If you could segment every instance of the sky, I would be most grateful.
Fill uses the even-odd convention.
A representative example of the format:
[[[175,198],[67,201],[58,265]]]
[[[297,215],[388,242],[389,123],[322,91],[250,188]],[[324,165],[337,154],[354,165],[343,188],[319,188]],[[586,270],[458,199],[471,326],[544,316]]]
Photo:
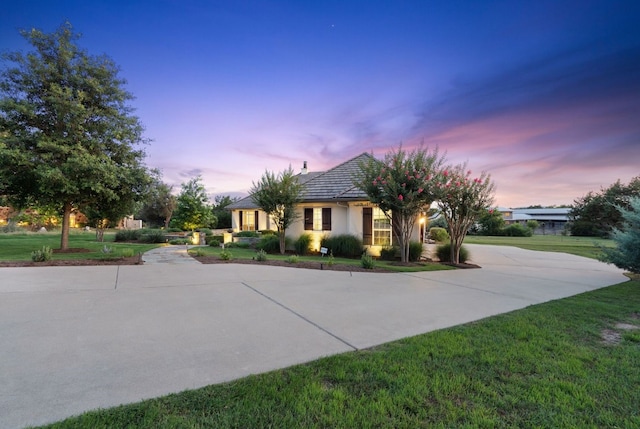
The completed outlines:
[[[18,30],[36,28],[51,33],[67,20],[82,37],[76,42],[91,55],[107,55],[114,60],[135,99],[131,102],[152,143],[145,147],[148,167],[161,169],[164,181],[179,190],[180,184],[200,175],[210,195],[244,196],[265,171],[279,172],[291,166],[297,173],[306,160],[310,171],[323,171],[366,151],[379,157],[402,144],[407,151],[421,144],[432,150],[437,147],[451,163],[467,162],[473,172],[488,171],[497,186],[495,205],[511,207],[570,204],[579,197],[620,180],[625,184],[640,173],[640,0],[618,1],[509,0],[503,1],[415,0],[376,1],[324,0],[259,1],[165,0],[143,1],[106,0],[50,1],[21,0],[4,3],[0,21],[0,52],[31,50]]]

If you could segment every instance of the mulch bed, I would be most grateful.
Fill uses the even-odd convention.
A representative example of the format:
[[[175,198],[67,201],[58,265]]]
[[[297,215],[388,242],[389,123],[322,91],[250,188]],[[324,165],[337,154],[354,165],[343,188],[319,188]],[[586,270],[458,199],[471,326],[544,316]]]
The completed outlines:
[[[21,261],[6,261],[0,262],[0,267],[33,267],[56,266],[89,266],[112,265],[140,265],[141,263],[139,256],[131,256],[133,257],[128,257],[97,259],[86,259],[64,260],[52,260],[43,262]]]
[[[204,257],[195,257],[193,258],[204,264],[247,264],[260,265],[279,266],[291,268],[297,268],[338,271],[359,272],[370,272],[387,273],[394,272],[389,270],[380,268],[366,269],[360,266],[340,264],[335,264],[330,266],[326,263],[322,263],[314,262],[302,261],[295,263],[291,263],[281,260],[276,260],[258,261],[246,259],[234,259],[229,261],[223,260],[215,256],[206,256]]]

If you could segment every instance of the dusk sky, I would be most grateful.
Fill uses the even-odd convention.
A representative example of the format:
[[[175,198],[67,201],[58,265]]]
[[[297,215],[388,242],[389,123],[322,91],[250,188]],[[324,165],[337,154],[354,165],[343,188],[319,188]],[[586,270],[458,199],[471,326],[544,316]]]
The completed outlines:
[[[34,27],[52,33],[67,19],[83,37],[77,43],[92,55],[107,54],[119,65],[129,91],[137,97],[132,103],[152,142],[146,149],[148,166],[161,169],[164,181],[176,186],[200,174],[210,194],[245,195],[266,169],[278,172],[291,165],[298,172],[306,159],[311,171],[325,170],[365,151],[379,156],[402,143],[407,150],[422,142],[431,149],[438,146],[452,164],[467,161],[473,171],[488,170],[497,185],[496,205],[511,207],[567,204],[590,191],[640,175],[640,1],[517,1],[372,1],[229,1],[183,0],[125,1],[117,0],[39,1],[5,1],[0,16],[0,51],[28,50],[29,46],[17,31]]]

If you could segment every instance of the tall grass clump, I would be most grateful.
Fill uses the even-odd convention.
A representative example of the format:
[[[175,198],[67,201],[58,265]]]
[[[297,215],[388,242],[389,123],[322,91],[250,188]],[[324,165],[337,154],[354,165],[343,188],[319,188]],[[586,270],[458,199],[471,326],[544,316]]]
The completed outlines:
[[[47,246],[44,246],[40,249],[36,250],[32,252],[31,257],[32,261],[35,262],[45,262],[51,260],[52,256],[52,252],[51,248]]]
[[[436,250],[436,254],[438,258],[441,262],[451,262],[450,251],[451,253],[451,247],[450,243],[446,243],[438,246]],[[459,259],[459,263],[465,263],[469,257],[469,253],[467,249],[463,245],[460,250]]]
[[[120,230],[116,232],[115,239],[113,239],[117,242],[132,241],[137,241],[140,237],[142,230]]]
[[[305,255],[310,253],[311,248],[312,236],[307,233],[303,233],[295,240],[294,245],[295,252],[300,255]]]
[[[411,262],[415,262],[419,261],[422,255],[423,249],[423,245],[421,242],[417,241],[411,241],[409,244],[409,261]]]
[[[373,269],[375,266],[375,261],[373,257],[371,255],[364,253],[361,258],[361,266],[366,269]]]
[[[166,239],[165,233],[161,230],[144,230],[144,232],[139,236],[138,241],[145,243],[165,243]]]
[[[364,250],[362,240],[353,235],[347,234],[343,234],[339,235],[322,237],[321,246],[330,250],[334,256],[339,257],[356,258],[363,254]]]

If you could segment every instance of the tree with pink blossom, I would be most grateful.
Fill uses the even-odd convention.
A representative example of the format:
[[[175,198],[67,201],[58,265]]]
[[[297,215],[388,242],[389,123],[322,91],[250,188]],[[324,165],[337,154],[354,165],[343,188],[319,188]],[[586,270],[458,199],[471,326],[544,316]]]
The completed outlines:
[[[439,155],[437,148],[432,151],[422,145],[408,153],[400,145],[396,150],[392,150],[386,153],[383,160],[379,160],[372,157],[360,165],[361,173],[358,177],[354,178],[354,184],[367,194],[371,202],[377,205],[390,220],[394,234],[397,238],[402,262],[407,262],[409,258],[409,245],[415,223],[421,212],[427,210],[436,197],[435,179],[444,162],[444,157]]]
[[[437,177],[436,192],[439,208],[449,227],[451,255],[451,263],[459,264],[460,249],[468,230],[487,208],[493,204],[493,195],[495,191],[495,185],[492,181],[489,174],[483,171],[479,176],[473,176],[466,163],[445,168]]]

